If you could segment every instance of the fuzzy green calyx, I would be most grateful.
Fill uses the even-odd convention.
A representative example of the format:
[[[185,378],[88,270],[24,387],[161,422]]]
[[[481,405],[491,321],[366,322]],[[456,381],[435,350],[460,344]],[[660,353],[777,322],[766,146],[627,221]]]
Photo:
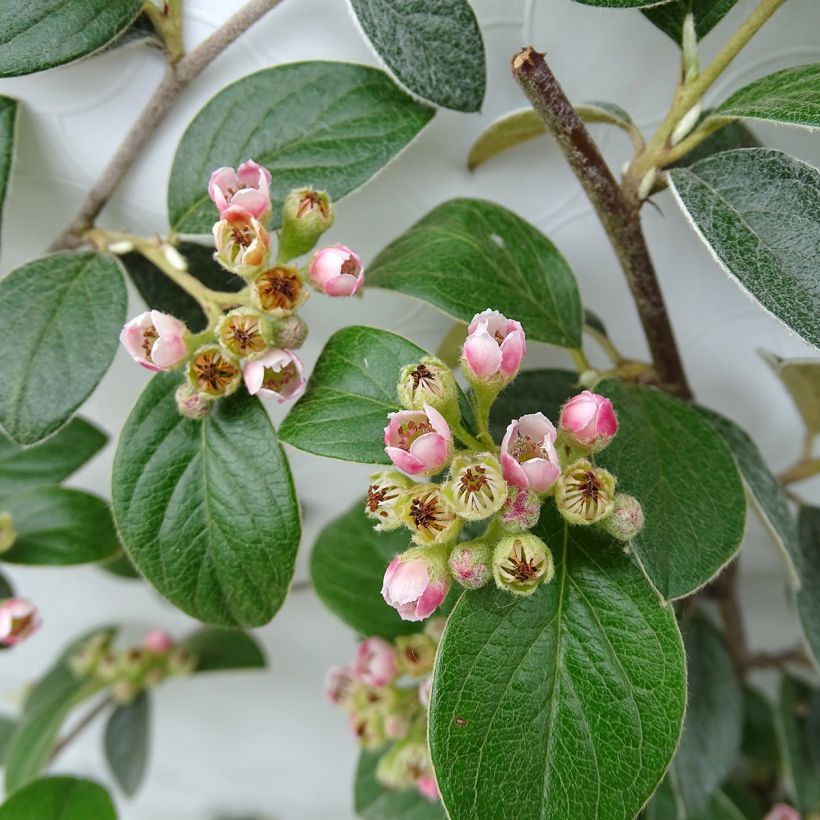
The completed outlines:
[[[493,555],[492,573],[498,588],[507,590],[517,595],[524,596],[532,594],[539,584],[551,581],[554,575],[554,565],[551,551],[541,539],[529,533],[506,537],[496,544]]]
[[[459,516],[468,521],[477,521],[487,518],[500,510],[507,498],[507,484],[503,477],[500,462],[490,453],[486,452],[471,456],[456,456],[451,463],[450,478],[444,486],[444,494],[451,506]]]
[[[585,459],[580,459],[571,465],[560,475],[555,484],[555,498],[557,509],[570,524],[589,525],[604,520],[613,511],[616,481],[615,477],[606,470],[596,467]]]
[[[328,194],[323,191],[315,191],[309,188],[292,189],[286,196],[283,207],[283,220],[279,240],[279,260],[286,261],[304,255],[314,248],[322,234],[332,226],[335,216],[333,205]]]

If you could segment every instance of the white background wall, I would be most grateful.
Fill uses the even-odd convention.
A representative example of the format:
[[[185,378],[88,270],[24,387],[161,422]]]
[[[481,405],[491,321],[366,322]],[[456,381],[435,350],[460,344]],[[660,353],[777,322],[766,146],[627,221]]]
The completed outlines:
[[[603,99],[623,105],[643,129],[652,129],[662,117],[676,78],[677,58],[673,44],[636,12],[596,10],[564,0],[474,0],[487,46],[489,81],[484,109],[480,116],[441,111],[417,141],[387,171],[340,205],[330,239],[356,247],[366,260],[436,204],[455,195],[483,197],[505,204],[538,226],[554,240],[577,273],[585,303],[605,317],[617,344],[634,357],[645,355],[645,345],[624,282],[595,217],[553,145],[544,137],[470,174],[463,163],[472,141],[494,117],[525,104],[507,69],[512,53],[526,43],[547,51],[553,69],[574,100]],[[351,817],[351,782],[356,753],[343,716],[324,703],[320,692],[323,670],[352,656],[353,635],[326,611],[311,592],[294,594],[271,624],[255,632],[270,654],[268,672],[217,675],[173,682],[157,692],[152,758],[146,784],[134,801],[117,798],[123,820],[192,820],[229,812],[261,812],[288,820]],[[162,59],[153,51],[136,47],[30,77],[0,81],[0,92],[22,99],[19,149],[3,231],[1,273],[38,255],[65,224],[163,74]],[[807,356],[814,352],[745,298],[717,268],[665,193],[644,214],[646,228],[694,388],[702,402],[735,417],[754,436],[773,468],[784,468],[798,455],[801,441],[800,419],[755,349],[764,348],[783,356]],[[304,59],[330,59],[377,64],[340,0],[286,0],[203,74],[184,95],[104,214],[103,225],[139,233],[164,232],[166,183],[175,147],[189,120],[217,90],[241,76],[270,65]],[[16,569],[9,571],[19,591],[40,605],[46,624],[36,639],[0,657],[0,710],[15,710],[26,682],[40,674],[67,639],[101,622],[123,622],[134,639],[155,624],[179,634],[195,625],[142,584],[114,579],[94,568]],[[403,333],[433,348],[449,326],[445,318],[419,303],[371,289],[358,301],[312,298],[303,311],[312,331],[303,353],[310,369],[328,335],[351,323],[377,324]],[[714,102],[752,79],[782,67],[820,60],[820,4],[815,0],[790,0],[709,93]],[[751,640],[759,647],[777,647],[793,640],[782,563],[755,520],[750,520],[742,566]],[[309,549],[319,528],[360,496],[368,469],[289,451],[306,518],[296,578],[305,578]],[[115,437],[149,376],[122,354],[82,412]],[[97,726],[60,759],[57,769],[109,781]],[[239,0],[187,0],[186,43],[198,43],[239,5]],[[820,165],[820,143],[803,131],[762,126],[756,129],[763,141]],[[70,482],[107,496],[114,441]],[[710,57],[754,4],[743,0],[702,45]],[[615,169],[628,157],[624,135],[598,125],[595,131]],[[532,344],[528,365],[568,363],[561,352]],[[817,484],[800,489],[818,500]],[[132,293],[131,314],[143,308]]]

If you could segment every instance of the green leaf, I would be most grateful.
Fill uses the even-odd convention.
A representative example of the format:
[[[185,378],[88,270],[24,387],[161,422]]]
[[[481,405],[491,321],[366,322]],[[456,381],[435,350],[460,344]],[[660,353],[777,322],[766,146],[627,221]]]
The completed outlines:
[[[820,508],[805,505],[800,507],[798,520],[801,556],[800,567],[801,586],[796,593],[796,608],[806,645],[814,659],[815,665],[820,670]]]
[[[220,399],[206,419],[200,422],[184,418],[178,413],[174,396],[179,380],[172,374],[159,374],[151,381],[133,409],[122,432],[114,462],[112,488],[114,514],[123,543],[137,569],[163,595],[179,608],[202,621],[225,626],[257,626],[268,622],[281,606],[291,581],[300,534],[299,513],[291,475],[270,420],[258,400],[241,391],[228,399]]]
[[[351,326],[336,332],[327,342],[313,370],[306,393],[291,409],[280,428],[280,438],[292,446],[315,454],[353,461],[378,464],[391,463],[384,451],[383,432],[387,422],[387,413],[400,411],[396,388],[401,368],[427,354],[423,349],[401,336],[374,328]]]
[[[267,662],[262,647],[251,635],[241,631],[214,627],[204,627],[187,636],[181,643],[196,655],[196,672],[202,672],[262,668],[266,668]]]
[[[199,332],[207,326],[207,319],[195,299],[173,282],[168,277],[141,254],[133,252],[121,258],[129,276],[148,307],[170,314],[185,322],[189,329]],[[177,250],[187,259],[189,272],[207,287],[219,291],[237,291],[246,284],[240,278],[221,267],[213,258],[213,248],[189,242],[181,242]]]
[[[708,158],[688,167],[669,171],[670,186],[696,231],[728,274],[765,309],[815,347],[820,346],[820,290],[817,286],[817,271],[820,266],[820,171],[781,152],[763,148],[729,151]]]
[[[5,716],[0,716],[0,766],[4,764],[6,751],[9,741],[16,728],[16,724],[13,719]]]
[[[748,148],[760,148],[762,144],[751,130],[741,122],[735,121],[729,121],[715,132],[711,134],[696,147],[675,163],[669,167],[674,168],[686,168],[701,160],[719,153],[735,149]]]
[[[107,442],[107,435],[91,423],[81,418],[77,417],[48,439],[34,446],[24,448],[0,433],[0,496],[34,487],[57,483],[67,478],[97,454]]]
[[[577,372],[557,369],[539,369],[520,373],[510,387],[503,391],[493,405],[490,418],[490,431],[496,443],[501,441],[510,422],[526,414],[541,412],[557,424],[561,407],[569,398],[580,390]]]
[[[745,119],[756,119],[812,128],[820,127],[820,63],[788,68],[760,78],[737,91],[715,109],[712,116]]]
[[[102,627],[85,634],[71,643],[46,674],[29,693],[16,729],[9,741],[6,752],[5,784],[7,793],[12,792],[38,777],[45,768],[61,727],[74,707],[98,691],[99,684],[75,679],[68,662],[78,647],[93,635],[101,632],[114,633],[112,628]]]
[[[619,544],[592,528],[568,527],[550,504],[546,504],[536,533],[551,546],[556,566],[555,579],[524,599],[490,587],[463,595],[449,619],[437,658],[430,715],[429,737],[433,762],[446,809],[452,819],[502,816],[523,820],[596,817],[611,820],[631,820],[651,795],[667,768],[680,734],[686,698],[684,650],[672,609],[661,603]]]
[[[637,497],[643,506],[646,522],[643,530],[632,543],[636,557],[663,598],[672,599],[687,595],[706,583],[734,556],[740,545],[745,528],[746,504],[742,483],[732,454],[720,436],[695,408],[658,390],[607,380],[595,389],[611,399],[619,418],[619,431],[608,448],[597,456],[598,462],[617,476],[619,489]]]
[[[115,555],[121,549],[108,504],[97,496],[81,491],[56,487],[39,487],[1,498],[0,507],[12,514],[13,526],[18,535],[12,547],[0,555],[0,560],[10,563],[34,565],[69,565],[95,562]]]
[[[401,3],[384,0],[349,0],[360,25],[376,52],[402,85],[415,94],[437,105],[465,112],[480,111],[486,88],[486,73],[484,45],[478,23],[467,0],[411,0]]]
[[[808,438],[820,434],[820,359],[784,359],[762,350],[762,356],[782,382],[793,401],[804,422]]]
[[[487,201],[472,199],[453,199],[437,207],[381,252],[368,268],[368,284],[397,291],[429,302],[456,319],[469,323],[475,314],[491,307],[521,322],[529,339],[576,348],[581,344],[582,314],[580,298],[574,276],[556,247],[534,227],[507,209]]]
[[[743,695],[744,718],[741,745],[741,753],[745,766],[745,776],[752,784],[774,785],[780,766],[780,757],[778,753],[778,744],[773,707],[766,696],[754,688],[746,686]]]
[[[0,393],[0,425],[12,439],[23,444],[35,443],[61,427],[88,397],[108,369],[118,345],[118,337],[126,316],[127,296],[120,265],[114,258],[90,252],[56,254],[36,260],[12,271],[0,284],[0,314],[5,318],[0,327],[0,358],[3,362],[4,389]]]
[[[112,712],[105,727],[104,742],[105,756],[115,780],[126,795],[133,796],[140,787],[147,767],[150,745],[150,699],[147,691],[141,691],[132,702],[117,706]]]
[[[0,599],[14,597],[14,590],[8,578],[1,573],[0,574]]]
[[[99,568],[112,575],[123,579],[140,580],[142,577],[131,562],[126,552],[122,549],[110,559],[100,562]]]
[[[687,659],[688,702],[683,732],[672,765],[672,780],[681,804],[689,816],[703,811],[733,767],[740,747],[743,716],[742,692],[721,636],[712,624],[703,616],[696,616],[683,624],[683,635]]]
[[[92,820],[117,820],[117,815],[110,796],[102,786],[91,781],[67,776],[56,776],[41,779],[13,794],[0,807],[0,820]]]
[[[613,8],[617,9],[634,8],[643,8],[661,5],[669,0],[575,0],[575,2],[585,5],[604,8]]]
[[[142,7],[144,0],[37,0],[6,0],[0,7],[0,77],[10,77],[38,72],[79,59],[100,50],[113,41],[134,22]]]
[[[468,156],[468,168],[472,170],[502,152],[529,140],[547,133],[545,125],[538,114],[530,107],[515,111],[503,116],[492,123],[482,132],[474,143]],[[576,104],[574,108],[582,120],[587,123],[603,123],[616,126],[628,132],[634,127],[632,119],[625,110],[614,104],[601,101],[592,101],[581,104]]]
[[[784,557],[791,573],[794,585],[799,585],[798,568],[800,564],[800,548],[796,520],[789,507],[788,500],[783,488],[765,463],[757,446],[749,435],[733,422],[714,412],[704,408],[698,408],[701,413],[712,425],[722,437],[734,455],[739,469],[755,508]]]
[[[0,229],[2,229],[3,208],[8,189],[12,163],[14,155],[14,142],[16,131],[18,101],[10,97],[0,96]]]
[[[234,166],[251,157],[272,171],[273,228],[281,226],[281,205],[290,188],[304,186],[325,189],[336,200],[360,187],[394,158],[432,118],[435,110],[412,99],[397,87],[384,72],[370,67],[338,62],[314,61],[276,66],[243,78],[219,92],[197,115],[182,138],[174,160],[169,183],[168,205],[172,230],[184,233],[209,233],[218,213],[206,193],[210,173],[219,166]]]
[[[396,611],[385,603],[381,595],[383,577],[388,564],[395,555],[407,548],[409,541],[406,529],[383,533],[373,531],[373,521],[364,514],[364,501],[353,506],[348,512],[332,521],[318,535],[310,559],[311,578],[317,594],[327,608],[358,633],[367,636],[378,636],[389,639],[419,631],[421,624],[403,621]]]
[[[654,8],[643,10],[643,14],[657,27],[665,33],[680,46],[682,42],[684,21],[688,14],[693,14],[696,32],[698,39],[705,37],[723,18],[736,4],[739,0],[673,0],[673,2],[666,2]]]
[[[357,816],[365,820],[446,820],[446,815],[440,803],[430,801],[414,788],[402,790],[385,789],[376,779],[376,767],[385,750],[364,751],[360,754],[355,778],[354,807]]]
[[[783,777],[786,791],[794,805],[802,814],[808,814],[820,808],[820,774],[815,769],[812,750],[806,730],[807,716],[812,698],[817,696],[816,691],[801,681],[787,676],[782,679],[780,690],[780,697],[776,713],[776,724],[783,763]]]
[[[715,792],[704,808],[696,813],[687,812],[674,792],[673,781],[672,777],[667,777],[661,785],[648,805],[644,816],[646,820],[746,820],[745,816],[731,797],[722,791]]]

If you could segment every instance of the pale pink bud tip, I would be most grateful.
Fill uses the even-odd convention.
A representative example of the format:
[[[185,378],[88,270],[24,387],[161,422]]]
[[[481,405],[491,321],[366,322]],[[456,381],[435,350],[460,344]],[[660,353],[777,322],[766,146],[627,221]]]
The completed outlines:
[[[780,803],[773,806],[769,812],[765,817],[764,820],[801,820],[800,815],[794,808],[787,804],[783,803]]]
[[[423,410],[417,411],[408,410],[389,414],[389,422],[384,432],[385,451],[398,468],[411,475],[433,475],[448,464],[452,455],[453,439],[449,425],[442,415],[430,405],[424,405]]]
[[[174,645],[172,638],[165,630],[158,628],[150,631],[144,638],[142,644],[143,647],[157,654],[162,654],[170,650]]]
[[[187,331],[185,325],[173,316],[152,309],[132,319],[124,326],[120,336],[120,341],[134,360],[142,366],[151,371],[162,371],[167,370],[183,361],[188,356],[184,338]]]
[[[508,319],[497,311],[489,309],[474,317],[468,328],[468,334],[463,347],[464,361],[470,374],[478,379],[485,380],[495,377],[508,381],[517,374],[526,351],[526,346],[524,330],[519,322]]]
[[[392,682],[397,674],[397,668],[395,651],[392,645],[385,640],[378,637],[370,637],[360,643],[353,669],[354,675],[366,684],[378,687],[385,686]]]
[[[23,599],[10,598],[0,602],[0,644],[8,646],[23,642],[37,632],[41,625],[41,620],[35,605]]]
[[[291,350],[272,348],[261,357],[246,363],[243,370],[244,381],[248,392],[252,395],[272,396],[280,403],[299,398],[305,390],[306,383],[302,364],[299,358]]]
[[[416,785],[420,793],[425,797],[432,802],[439,800],[439,792],[435,778],[433,775],[424,775],[416,781]]]
[[[431,565],[422,557],[416,557],[403,561],[400,556],[393,559],[385,573],[382,590],[382,594],[386,602],[397,610],[401,618],[408,621],[420,621],[430,616],[442,602],[449,590],[450,580],[446,576],[437,581],[431,578]]]
[[[617,421],[611,401],[600,395],[586,390],[571,398],[562,408],[560,420],[560,428],[579,444],[588,447],[606,445],[617,433]]]
[[[351,296],[357,293],[364,283],[364,270],[360,256],[343,244],[336,244],[319,250],[310,261],[309,272],[311,282],[316,289],[332,297]]]
[[[538,493],[544,493],[550,488],[561,472],[559,460],[554,445],[556,431],[553,425],[541,412],[526,415],[510,423],[502,441],[500,458],[504,479],[513,486]]]
[[[327,670],[325,677],[325,694],[328,700],[335,705],[344,706],[349,700],[355,685],[355,681],[353,670],[349,667],[345,667],[333,666]]]
[[[240,207],[257,219],[262,220],[270,214],[271,206],[269,190],[271,182],[271,175],[269,171],[251,160],[247,160],[235,170],[229,167],[222,167],[212,173],[208,187],[208,194],[222,215],[231,206]]]

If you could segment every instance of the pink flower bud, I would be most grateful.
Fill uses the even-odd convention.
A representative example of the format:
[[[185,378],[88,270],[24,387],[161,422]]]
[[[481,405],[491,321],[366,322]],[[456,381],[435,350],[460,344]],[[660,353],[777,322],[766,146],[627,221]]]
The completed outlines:
[[[170,635],[163,629],[157,628],[150,631],[143,639],[142,646],[146,649],[157,654],[162,654],[173,648],[174,644]]]
[[[432,802],[440,799],[439,792],[435,778],[431,773],[420,777],[416,782],[416,786],[422,795]]]
[[[222,214],[222,219],[214,224],[213,233],[216,251],[215,258],[225,269],[244,277],[251,277],[258,273],[267,261],[270,244],[268,232],[254,216],[243,208],[234,206],[226,209]]]
[[[265,221],[271,213],[271,204],[269,192],[271,181],[270,171],[249,159],[235,170],[229,167],[221,167],[212,173],[208,187],[209,196],[222,214],[231,206],[240,207],[260,221]]]
[[[519,322],[508,319],[497,311],[488,309],[474,317],[469,326],[463,349],[463,363],[467,375],[479,380],[488,380],[497,377],[504,381],[510,381],[517,373],[526,350],[524,330]]]
[[[576,444],[589,448],[593,447],[597,450],[603,449],[617,432],[617,420],[610,400],[598,394],[585,390],[572,398],[561,408],[560,429]]]
[[[502,441],[500,459],[505,480],[516,487],[538,493],[547,492],[561,472],[559,460],[554,445],[556,434],[555,426],[540,412],[526,415],[510,423]]]
[[[411,475],[432,475],[438,472],[448,464],[452,455],[453,439],[449,425],[442,415],[430,405],[425,404],[422,411],[402,411],[389,414],[389,422],[384,432],[385,451],[398,468]]]
[[[290,350],[273,348],[258,359],[247,362],[244,367],[243,372],[246,388],[251,395],[261,394],[265,396],[275,397],[279,403],[297,399],[304,391],[306,384],[300,359]]]
[[[443,566],[437,566],[432,555],[428,557],[415,550],[411,550],[404,555],[413,555],[408,558],[398,556],[391,561],[385,573],[382,590],[382,594],[386,602],[397,610],[401,618],[408,621],[418,621],[429,617],[443,601],[449,591],[450,581]]]
[[[360,256],[344,245],[338,244],[320,249],[313,257],[309,266],[309,275],[314,288],[332,297],[351,296],[357,293],[364,283],[364,270]]]
[[[355,685],[355,680],[352,668],[346,667],[333,666],[328,669],[325,676],[325,694],[328,700],[332,703],[343,708],[347,706],[350,701]]]
[[[533,528],[537,523],[540,517],[541,501],[537,493],[530,490],[525,490],[514,486],[509,489],[508,495],[500,515],[501,521],[505,529],[514,533],[520,533]]]
[[[206,417],[210,411],[212,406],[212,397],[205,393],[200,392],[186,383],[182,383],[178,388],[175,394],[175,398],[178,409],[181,415],[196,420],[200,420]]]
[[[357,656],[353,669],[354,674],[363,682],[376,687],[386,686],[393,681],[397,674],[396,656],[393,646],[384,639],[377,637],[370,637],[361,642],[359,646]]]
[[[455,546],[448,560],[449,567],[456,581],[462,586],[468,589],[477,589],[485,585],[491,577],[491,550],[488,545],[480,541],[470,541]]]
[[[135,361],[146,369],[153,371],[165,371],[182,362],[188,355],[184,337],[187,332],[185,325],[173,316],[152,309],[132,319],[124,326],[120,336],[120,341]]]
[[[23,642],[37,632],[41,625],[41,621],[35,606],[24,599],[9,598],[0,603],[0,644],[8,646]]]
[[[787,804],[783,803],[778,803],[772,807],[763,820],[800,820],[800,815],[794,808]]]

